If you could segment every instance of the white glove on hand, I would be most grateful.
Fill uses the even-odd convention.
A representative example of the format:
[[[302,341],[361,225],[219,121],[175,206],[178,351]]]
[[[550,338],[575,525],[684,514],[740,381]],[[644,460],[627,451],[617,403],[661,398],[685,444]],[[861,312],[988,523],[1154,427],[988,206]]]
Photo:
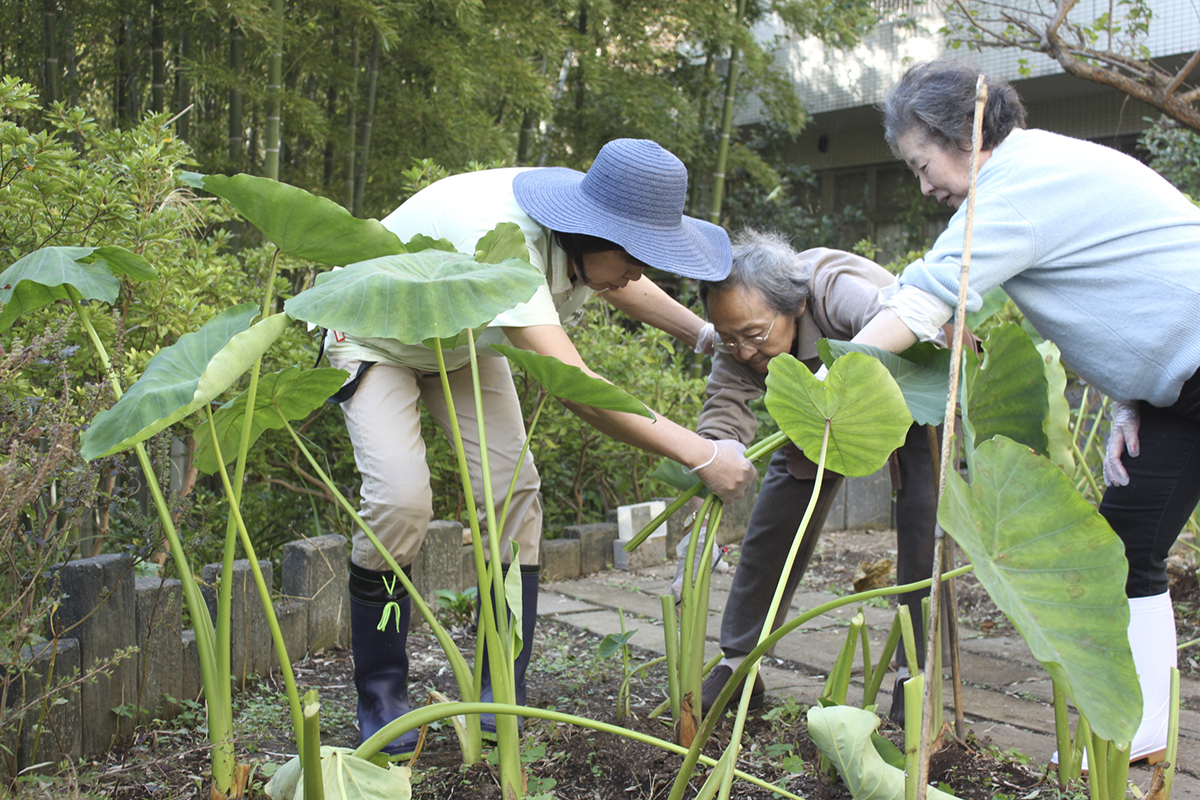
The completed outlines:
[[[1136,400],[1131,403],[1113,402],[1110,408],[1111,426],[1103,466],[1103,473],[1106,485],[1113,486],[1126,486],[1129,482],[1129,476],[1122,463],[1122,455],[1127,452],[1132,458],[1138,456],[1140,451],[1138,434],[1140,423],[1140,415]]]
[[[695,353],[707,355],[713,355],[715,351],[716,332],[713,323],[705,323],[698,334],[696,343],[694,349]]]
[[[696,474],[705,485],[725,503],[731,503],[743,496],[752,489],[757,478],[757,471],[753,464],[742,455],[746,447],[736,440],[724,439],[714,441],[714,456],[708,461],[688,471],[692,474]]]

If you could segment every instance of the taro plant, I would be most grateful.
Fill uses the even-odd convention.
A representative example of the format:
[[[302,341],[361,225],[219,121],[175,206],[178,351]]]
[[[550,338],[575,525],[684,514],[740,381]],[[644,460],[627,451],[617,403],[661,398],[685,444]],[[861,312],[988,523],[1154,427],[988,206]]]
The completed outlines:
[[[1081,452],[1067,431],[1068,414],[1059,399],[1065,380],[1053,346],[1036,346],[1018,326],[1008,322],[995,327],[983,344],[984,359],[967,352],[962,394],[963,444],[970,467],[970,483],[951,470],[939,513],[939,524],[956,540],[970,558],[981,584],[1022,635],[1054,681],[1061,781],[1077,776],[1083,748],[1091,750],[1093,797],[1123,798],[1128,759],[1120,754],[1135,730],[1140,711],[1140,695],[1127,640],[1128,610],[1124,599],[1125,561],[1118,537],[1077,490],[1075,464],[1066,457]],[[1079,709],[1081,722],[1073,740],[1066,723],[1067,698]],[[829,350],[851,351],[856,345],[829,342]],[[926,679],[940,681],[940,673],[927,671]],[[883,359],[894,370],[898,356]],[[911,373],[912,365],[898,365]]]

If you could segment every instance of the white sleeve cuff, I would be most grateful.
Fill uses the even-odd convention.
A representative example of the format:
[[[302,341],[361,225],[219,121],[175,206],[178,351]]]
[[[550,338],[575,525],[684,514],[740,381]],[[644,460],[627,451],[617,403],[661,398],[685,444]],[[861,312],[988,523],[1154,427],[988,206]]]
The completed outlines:
[[[935,341],[941,332],[941,326],[953,316],[954,308],[935,296],[911,285],[897,283],[880,290],[880,301],[883,306],[891,308],[906,326],[922,341]]]

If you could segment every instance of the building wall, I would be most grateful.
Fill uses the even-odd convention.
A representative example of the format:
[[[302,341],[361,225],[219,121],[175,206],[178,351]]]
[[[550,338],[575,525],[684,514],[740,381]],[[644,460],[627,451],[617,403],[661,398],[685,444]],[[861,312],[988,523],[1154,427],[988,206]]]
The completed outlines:
[[[809,165],[819,177],[822,210],[833,212],[852,202],[865,202],[869,225],[863,233],[882,243],[896,232],[893,222],[903,210],[895,201],[897,187],[912,184],[913,178],[893,157],[883,139],[878,105],[909,64],[940,57],[971,59],[989,74],[1012,82],[1026,103],[1029,125],[1100,142],[1128,151],[1158,112],[1116,90],[1064,74],[1058,64],[1044,55],[991,48],[976,52],[950,48],[944,35],[945,17],[933,2],[913,6],[910,0],[878,0],[890,13],[857,47],[843,51],[827,47],[817,39],[792,37],[776,22],[765,22],[754,30],[759,41],[774,41],[778,62],[791,75],[795,89],[810,114],[810,123],[785,153],[785,158]],[[1191,54],[1200,44],[1200,11],[1188,0],[1149,0],[1154,16],[1144,43],[1155,58]],[[1109,10],[1109,0],[1083,0],[1072,13],[1071,20],[1090,20]],[[737,117],[738,124],[753,124],[766,118],[759,100],[748,97]],[[930,230],[937,231],[939,222],[935,213]]]

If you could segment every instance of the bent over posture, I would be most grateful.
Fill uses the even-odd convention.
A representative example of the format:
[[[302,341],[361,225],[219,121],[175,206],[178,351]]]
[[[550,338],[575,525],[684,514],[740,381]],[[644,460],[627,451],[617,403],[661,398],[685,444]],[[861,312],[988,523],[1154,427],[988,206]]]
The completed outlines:
[[[819,339],[850,340],[880,309],[879,290],[895,283],[895,277],[873,262],[846,252],[821,247],[796,253],[781,236],[743,230],[735,242],[731,272],[725,280],[701,282],[701,297],[716,332],[715,356],[697,432],[706,437],[751,442],[758,423],[749,403],[763,394],[770,359],[788,352],[815,372],[821,365],[816,346]],[[722,623],[720,644],[724,657],[703,684],[702,697],[705,714],[743,659],[757,644],[782,568],[815,487],[816,464],[791,443],[773,456],[751,515]],[[897,573],[900,584],[926,579],[931,574],[936,506],[936,477],[933,472],[927,432],[915,424],[893,460],[893,481],[896,485]],[[806,569],[844,476],[826,471],[817,503],[786,584],[784,610]],[[921,599],[929,590],[901,597],[910,607],[916,631],[921,635]],[[759,675],[751,700],[752,709],[762,705],[766,687]],[[902,692],[893,692],[892,716],[903,715]],[[897,689],[908,672],[902,648]],[[783,623],[782,612],[771,628]]]
[[[524,232],[531,262],[545,273],[545,282],[529,301],[495,318],[480,339],[481,344],[505,341],[589,371],[561,324],[593,294],[602,293],[611,304],[694,345],[705,324],[642,275],[647,265],[692,278],[721,278],[729,271],[730,245],[723,228],[682,215],[687,188],[686,168],[670,153],[651,141],[623,139],[606,144],[586,174],[563,168],[489,170],[445,178],[413,196],[382,222],[405,241],[418,234],[447,239],[461,252],[474,252],[477,241],[500,222],[515,222]],[[388,339],[351,337],[330,331],[326,346],[331,364],[350,373],[341,404],[361,478],[361,515],[399,564],[407,569],[416,557],[433,511],[418,405],[421,401],[443,430],[449,432],[449,419],[434,351]],[[360,733],[364,739],[409,710],[407,637],[411,602],[364,534],[355,533],[350,568],[351,619]],[[517,542],[523,590],[523,648],[515,661],[516,701],[523,704],[537,610],[541,526],[540,483],[531,455],[518,464],[525,436],[524,421],[507,360],[482,347],[479,368],[493,485],[506,486],[518,475],[499,549],[506,555]],[[578,417],[614,438],[675,460],[692,469],[720,497],[735,499],[751,487],[757,474],[734,441],[711,442],[659,415],[656,420],[568,403]],[[445,353],[450,387],[463,436],[473,489],[482,498],[481,460],[468,355],[462,348]],[[384,748],[391,754],[413,751],[418,736],[414,730]],[[392,602],[401,609],[397,621],[381,625],[382,611]],[[483,701],[492,700],[489,670],[484,666]],[[484,716],[483,729],[494,730],[494,716]]]

